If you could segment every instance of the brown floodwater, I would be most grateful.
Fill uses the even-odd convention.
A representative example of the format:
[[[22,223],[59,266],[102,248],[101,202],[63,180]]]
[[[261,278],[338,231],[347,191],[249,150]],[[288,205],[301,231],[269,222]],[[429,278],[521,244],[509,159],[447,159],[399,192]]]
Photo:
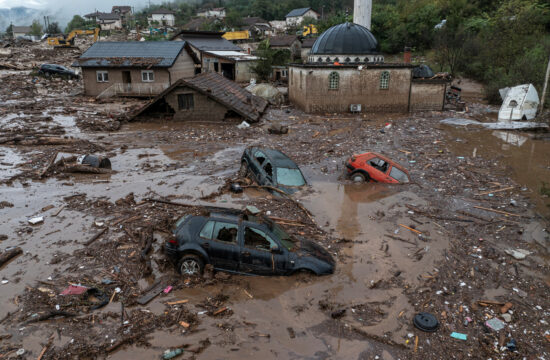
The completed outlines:
[[[523,132],[457,128],[450,126],[444,126],[448,137],[447,146],[456,155],[471,159],[482,157],[486,159],[493,159],[501,165],[503,170],[517,183],[522,187],[527,189],[527,193],[537,207],[537,212],[550,219],[550,198],[542,194],[544,187],[550,188],[550,141],[535,138],[534,134]]]

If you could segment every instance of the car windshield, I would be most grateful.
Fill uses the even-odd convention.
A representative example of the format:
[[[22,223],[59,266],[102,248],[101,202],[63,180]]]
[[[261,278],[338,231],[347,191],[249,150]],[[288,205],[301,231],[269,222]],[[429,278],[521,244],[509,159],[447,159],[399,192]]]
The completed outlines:
[[[296,245],[294,241],[281,227],[276,224],[273,224],[272,232],[278,237],[281,242],[281,243],[286,249],[292,251],[295,247],[296,249]]]
[[[281,168],[277,168],[277,180],[278,184],[288,186],[301,186],[305,185],[305,180],[302,175],[299,169]]]

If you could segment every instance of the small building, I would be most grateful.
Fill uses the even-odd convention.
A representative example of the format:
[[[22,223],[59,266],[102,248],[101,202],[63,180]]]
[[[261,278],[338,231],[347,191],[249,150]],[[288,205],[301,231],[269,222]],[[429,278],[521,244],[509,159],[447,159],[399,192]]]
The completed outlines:
[[[303,8],[295,9],[289,12],[286,16],[286,26],[291,27],[296,26],[301,24],[305,18],[312,18],[316,20],[320,19],[320,14],[308,6],[307,8]]]
[[[213,68],[215,65],[210,66],[210,61],[219,62],[219,60],[211,60],[214,59],[220,59],[212,54],[215,52],[224,52],[240,53],[244,55],[243,49],[224,38],[223,39],[224,32],[198,31],[193,31],[183,30],[172,37],[172,40],[179,41],[185,41],[198,59],[199,59],[199,72],[203,72],[207,69]],[[215,72],[222,72],[221,66]],[[224,73],[229,73],[227,67]],[[234,73],[236,78],[236,68]],[[229,53],[225,54],[229,56]]]
[[[307,37],[302,40],[301,45],[301,58],[303,62],[307,61],[310,52],[313,45],[317,39],[316,37]]]
[[[299,37],[295,35],[279,35],[281,36],[276,36],[269,38],[270,48],[274,49],[285,50],[289,50],[290,54],[292,60],[299,59],[301,55],[301,43]]]
[[[148,21],[149,25],[170,26],[175,26],[175,12],[164,8],[160,8],[151,12],[149,18],[148,16]]]
[[[242,52],[232,51],[205,51],[203,54],[203,63],[202,72],[216,72],[231,80],[238,82],[249,82],[255,75],[252,70],[251,66],[253,66],[259,58]]]
[[[180,79],[156,97],[132,116],[132,120],[140,119],[163,118],[169,117],[177,121],[224,121],[238,117],[248,122],[257,122],[269,103],[264,99],[254,95],[236,83],[216,73],[209,72],[200,74],[188,79]]]
[[[285,20],[273,20],[268,22],[272,29],[273,29],[274,33],[281,34],[285,33],[285,32],[287,28],[287,24]]]
[[[197,16],[200,17],[213,18],[217,18],[222,19],[226,17],[226,12],[225,8],[221,7],[220,8],[216,8],[203,10],[197,13]]]
[[[105,13],[96,11],[96,12],[84,15],[84,17],[95,22],[100,25],[101,30],[117,30],[122,29],[122,16],[117,13]]]
[[[444,96],[448,81],[443,79],[415,79],[413,75],[414,64],[406,63],[385,63],[383,55],[379,53],[377,40],[368,29],[358,24],[344,23],[332,27],[319,36],[313,44],[305,64],[289,64],[289,100],[298,107],[309,113],[330,112],[399,112],[437,110],[442,110],[444,105]]]
[[[152,96],[159,94],[179,79],[195,76],[195,65],[198,61],[186,42],[158,41],[143,42],[96,42],[75,61],[72,66],[81,68],[84,84],[85,94],[89,96]]]
[[[32,28],[29,26],[17,26],[13,25],[12,28],[13,38],[16,39],[16,38],[24,36],[28,34],[32,31]]]
[[[277,65],[273,65],[272,68],[272,81],[281,82],[285,83],[288,82],[288,68],[287,66]]]
[[[113,6],[112,9],[111,13],[116,14],[123,16],[131,15],[132,14],[132,10],[131,6]]]

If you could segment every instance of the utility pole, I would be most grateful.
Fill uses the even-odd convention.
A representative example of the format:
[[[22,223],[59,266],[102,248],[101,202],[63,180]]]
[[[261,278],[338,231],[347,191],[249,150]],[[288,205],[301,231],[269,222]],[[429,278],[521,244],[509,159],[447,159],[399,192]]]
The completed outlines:
[[[541,114],[543,112],[544,108],[544,104],[546,96],[546,92],[548,87],[548,83],[550,75],[550,57],[549,55],[549,59],[546,72],[544,84],[542,94],[540,106],[540,110],[539,114]]]

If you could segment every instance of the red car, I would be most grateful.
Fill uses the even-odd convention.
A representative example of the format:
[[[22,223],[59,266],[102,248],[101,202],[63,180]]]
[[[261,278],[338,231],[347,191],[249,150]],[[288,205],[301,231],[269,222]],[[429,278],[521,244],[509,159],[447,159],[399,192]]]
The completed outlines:
[[[357,155],[353,155],[346,163],[346,166],[351,179],[355,182],[360,182],[371,181],[387,183],[406,183],[410,182],[409,172],[402,166],[388,158],[380,154],[372,152]]]

